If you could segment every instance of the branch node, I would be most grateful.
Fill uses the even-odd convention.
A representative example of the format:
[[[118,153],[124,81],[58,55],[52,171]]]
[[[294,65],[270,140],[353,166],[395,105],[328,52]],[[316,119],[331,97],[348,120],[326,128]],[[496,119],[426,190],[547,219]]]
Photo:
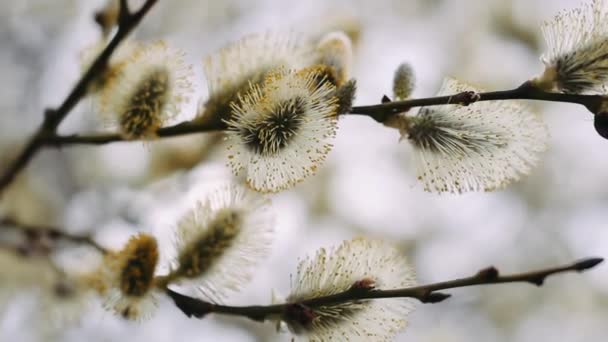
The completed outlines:
[[[592,268],[603,262],[605,260],[602,258],[588,258],[590,259],[585,259],[575,263],[573,268],[578,272],[582,272],[584,271]]]
[[[190,318],[194,316],[196,318],[201,319],[208,314],[212,312],[212,304],[193,298],[180,294],[169,289],[168,288],[166,292],[170,298],[171,297],[175,304],[186,316]]]
[[[477,273],[476,278],[478,278],[481,280],[485,281],[489,281],[496,280],[499,276],[499,271],[494,267],[492,266],[481,270]]]
[[[382,100],[381,98],[381,103],[383,104],[392,102],[392,101],[387,95],[383,95]]]
[[[424,303],[432,304],[441,302],[451,297],[451,294],[444,293],[440,292],[431,292],[426,294],[422,297],[420,299],[421,302]]]
[[[309,307],[301,303],[292,303],[286,305],[284,313],[284,318],[286,321],[295,322],[302,326],[306,327],[310,325],[313,321],[316,315],[314,311]]]
[[[118,23],[119,27],[123,27],[131,20],[132,14],[129,8],[128,1],[129,0],[120,0],[119,11],[119,16]]]
[[[464,91],[453,96],[450,102],[454,104],[459,104],[463,106],[467,106],[471,104],[480,100],[482,96],[478,93],[473,91]]]
[[[48,108],[44,110],[44,117],[47,118],[54,117],[52,116],[56,115],[56,110],[51,108]]]
[[[357,281],[351,286],[351,290],[356,291],[361,291],[366,292],[374,289],[376,284],[376,283],[372,278],[366,277],[361,280]]]
[[[539,287],[543,285],[544,284],[545,276],[543,275],[544,276],[533,277],[527,280],[530,282],[530,283]]]

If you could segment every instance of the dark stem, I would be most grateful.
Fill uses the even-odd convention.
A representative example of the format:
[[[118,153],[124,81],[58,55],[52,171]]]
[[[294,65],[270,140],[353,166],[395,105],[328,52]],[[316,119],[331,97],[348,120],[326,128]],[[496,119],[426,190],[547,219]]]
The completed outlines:
[[[70,135],[62,136],[53,134],[43,138],[45,146],[56,146],[78,144],[89,144],[98,145],[122,141],[128,141],[127,139],[119,134],[111,133],[107,134],[75,135]],[[186,135],[197,133],[218,131],[225,129],[225,126],[215,126],[207,123],[183,122],[182,123],[162,128],[156,132],[158,138],[162,138]]]
[[[356,300],[390,298],[414,298],[423,303],[439,303],[452,295],[437,291],[471,286],[521,282],[541,286],[546,278],[551,275],[574,271],[581,272],[593,268],[602,262],[603,258],[587,258],[572,264],[523,273],[501,276],[496,268],[492,267],[484,269],[469,277],[419,286],[392,290],[383,290],[365,289],[355,286],[341,293],[309,299],[296,303],[288,303],[265,306],[230,306],[214,304],[181,294],[167,288],[167,294],[171,297],[178,308],[189,317],[202,318],[206,315],[212,313],[245,317],[257,321],[263,321],[273,318],[280,318],[290,306],[295,304],[314,309],[315,307],[338,304]]]
[[[54,227],[29,225],[20,223],[10,218],[6,218],[4,219],[0,219],[0,230],[3,229],[19,231],[26,235],[30,241],[38,240],[44,237],[48,238],[53,241],[58,240],[63,240],[77,244],[90,246],[103,254],[110,252],[107,249],[100,245],[89,235],[78,235],[69,233]]]
[[[510,90],[478,93],[471,92],[467,91],[448,96],[415,99],[392,102],[386,102],[381,104],[368,106],[356,106],[352,108],[350,114],[364,115],[369,116],[379,122],[383,122],[392,115],[407,111],[412,108],[417,107],[452,104],[467,105],[480,101],[513,100],[532,100],[556,102],[562,102],[578,104],[585,106],[591,113],[596,113],[600,107],[604,97],[600,95],[586,95],[568,94],[548,92],[542,90],[535,86],[531,81],[527,81],[518,87]]]
[[[147,0],[138,11],[132,13],[128,8],[126,0],[120,0],[120,15],[117,32],[110,42],[76,84],[72,90],[59,107],[55,109],[47,109],[42,123],[36,132],[28,142],[21,153],[16,159],[4,172],[0,178],[0,194],[13,180],[21,170],[25,167],[38,151],[45,143],[46,137],[55,135],[58,127],[76,105],[86,94],[88,88],[92,81],[104,71],[111,56],[119,45],[139,23],[157,1],[158,0]]]
[[[389,100],[377,105],[353,107],[349,114],[368,116],[379,122],[384,122],[391,116],[408,110],[415,107],[443,105],[450,104],[469,105],[475,102],[482,101],[514,100],[521,99],[581,104],[593,113],[597,112],[604,98],[599,95],[583,95],[554,93],[541,90],[528,81],[516,88],[510,90],[478,93],[467,91],[448,96],[413,99],[402,101],[393,102]],[[107,134],[98,133],[89,135],[70,135],[64,136],[53,134],[41,137],[42,143],[49,146],[57,146],[77,144],[90,144],[97,145],[128,140],[118,134],[113,133]],[[208,123],[185,122],[160,129],[156,132],[159,138],[171,137],[190,134],[225,130],[226,126],[222,123]]]

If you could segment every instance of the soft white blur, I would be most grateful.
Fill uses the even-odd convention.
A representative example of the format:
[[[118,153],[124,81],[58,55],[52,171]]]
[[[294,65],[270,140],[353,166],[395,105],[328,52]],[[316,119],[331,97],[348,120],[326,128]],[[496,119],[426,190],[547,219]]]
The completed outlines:
[[[565,104],[528,103],[545,117],[552,136],[548,153],[530,176],[504,192],[458,196],[427,194],[416,181],[408,145],[398,142],[398,134],[365,117],[343,117],[334,151],[316,176],[272,199],[278,216],[278,232],[272,256],[258,270],[255,280],[230,304],[265,304],[271,301],[271,289],[286,295],[299,256],[358,235],[389,239],[401,247],[416,267],[421,284],[465,276],[492,264],[506,273],[569,262],[585,256],[608,256],[608,157],[608,142],[594,133],[591,115],[582,107]],[[356,104],[375,104],[390,91],[394,69],[403,61],[411,63],[417,75],[416,97],[432,96],[447,75],[490,89],[504,89],[516,86],[543,70],[538,59],[544,46],[537,25],[561,9],[578,5],[576,0],[415,0],[333,1],[161,0],[134,34],[142,39],[162,39],[189,52],[197,68],[199,95],[206,93],[200,67],[202,56],[243,35],[268,30],[292,30],[316,33],[338,28],[361,30],[356,46],[354,75],[359,83]],[[83,146],[43,150],[27,168],[25,184],[13,195],[20,200],[0,205],[26,222],[54,224],[74,232],[92,232],[103,245],[118,247],[136,230],[153,231],[170,250],[172,230],[179,215],[230,173],[223,167],[221,148],[207,152],[205,139],[194,137],[148,143],[119,143],[101,147]],[[453,298],[436,305],[419,305],[400,341],[434,342],[481,341],[605,341],[608,334],[608,267],[600,267],[588,273],[550,278],[542,289],[520,284],[452,290]],[[58,105],[79,76],[78,52],[99,38],[92,14],[105,0],[0,0],[0,113],[0,170],[6,166],[5,158],[38,126],[44,107]],[[288,334],[276,335],[274,325],[253,323],[242,319],[211,316],[203,320],[188,319],[165,299],[155,319],[141,324],[125,323],[99,308],[83,314],[82,324],[54,334],[54,339],[70,341],[156,341],[179,340],[263,341],[288,340]],[[0,321],[0,341],[36,341],[42,338],[35,327],[43,324],[31,319],[35,307],[24,298],[8,307]],[[96,130],[96,121],[86,100],[62,123],[61,132],[69,133]],[[195,167],[199,152],[209,154]],[[192,118],[194,105],[181,117]],[[170,173],[180,163],[189,166]]]

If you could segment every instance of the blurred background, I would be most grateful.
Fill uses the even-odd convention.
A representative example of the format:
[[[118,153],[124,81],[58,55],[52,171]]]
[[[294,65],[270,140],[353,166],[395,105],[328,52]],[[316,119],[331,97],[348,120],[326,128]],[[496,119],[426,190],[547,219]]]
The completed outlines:
[[[407,254],[417,270],[419,282],[424,283],[466,276],[492,264],[507,273],[566,263],[587,256],[608,256],[608,160],[605,153],[608,143],[595,133],[591,114],[574,104],[527,103],[544,117],[551,134],[549,149],[531,175],[503,192],[440,196],[423,192],[416,179],[409,146],[399,142],[399,134],[366,117],[342,117],[334,149],[319,173],[295,188],[272,197],[279,230],[272,254],[243,292],[229,300],[230,304],[270,304],[272,290],[286,295],[299,257],[358,235],[392,240]],[[358,81],[357,105],[374,104],[390,92],[394,69],[402,62],[410,62],[418,79],[415,97],[432,96],[447,75],[493,90],[512,88],[543,71],[539,58],[545,46],[538,25],[562,9],[578,6],[579,0],[375,0],[329,1],[161,0],[134,34],[142,40],[164,39],[189,53],[197,73],[197,94],[204,98],[206,90],[201,68],[202,57],[246,34],[276,30],[318,34],[341,28],[353,38],[355,49],[354,76]],[[178,217],[216,184],[231,176],[225,167],[221,136],[207,134],[144,143],[117,143],[99,147],[75,146],[41,151],[0,202],[0,212],[28,224],[57,226],[74,233],[91,234],[104,246],[118,249],[135,231],[151,231],[168,246]],[[601,266],[586,274],[551,277],[540,290],[525,283],[451,290],[454,297],[438,305],[418,305],[399,341],[436,342],[485,341],[606,341],[608,337],[608,267]],[[106,0],[0,0],[0,169],[4,169],[26,138],[38,127],[44,107],[59,105],[81,73],[79,53],[100,38],[92,13],[104,6]],[[37,296],[21,291],[0,298],[0,341],[120,341],[212,340],[231,341],[287,341],[290,334],[277,334],[273,323],[257,324],[244,319],[210,316],[203,320],[188,319],[164,298],[153,320],[132,324],[116,318],[91,298],[85,311],[79,302],[70,313],[39,309]],[[100,130],[90,102],[83,101],[60,127],[62,134]],[[53,256],[59,264],[84,270],[96,259],[88,249],[72,248]],[[0,264],[0,290],[23,265],[5,257]],[[180,117],[186,120],[194,115],[196,100]],[[80,322],[60,329],[58,322],[70,321],[79,316]],[[30,281],[40,281],[41,272]]]

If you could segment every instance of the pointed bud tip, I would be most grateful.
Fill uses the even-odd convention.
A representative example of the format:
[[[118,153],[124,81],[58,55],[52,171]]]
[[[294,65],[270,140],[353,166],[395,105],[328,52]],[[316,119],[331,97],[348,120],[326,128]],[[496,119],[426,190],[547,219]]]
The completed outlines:
[[[421,301],[424,303],[430,303],[432,304],[441,302],[451,297],[451,294],[449,294],[438,292],[433,292],[429,294]]]
[[[355,79],[351,79],[341,86],[336,89],[335,95],[338,100],[338,114],[343,114],[347,113],[351,111],[355,99],[357,87]]]
[[[581,271],[587,270],[592,268],[603,262],[605,260],[602,258],[590,258],[577,262],[575,265],[575,269],[580,272]]]
[[[608,112],[598,112],[594,117],[594,126],[596,130],[597,133],[601,136],[606,139],[608,139]]]

